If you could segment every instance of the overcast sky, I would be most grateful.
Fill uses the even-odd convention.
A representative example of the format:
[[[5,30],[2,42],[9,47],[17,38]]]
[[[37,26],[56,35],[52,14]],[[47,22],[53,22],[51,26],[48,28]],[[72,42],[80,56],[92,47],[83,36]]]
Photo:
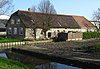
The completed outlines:
[[[77,15],[84,16],[88,19],[91,20],[93,15],[92,15],[94,11],[96,11],[99,7],[100,9],[100,0],[50,0],[53,5],[54,5],[55,9],[56,10],[58,14],[66,14]],[[13,0],[14,10],[14,11],[19,10],[28,10],[26,9],[33,6],[31,5],[38,5],[41,0]]]

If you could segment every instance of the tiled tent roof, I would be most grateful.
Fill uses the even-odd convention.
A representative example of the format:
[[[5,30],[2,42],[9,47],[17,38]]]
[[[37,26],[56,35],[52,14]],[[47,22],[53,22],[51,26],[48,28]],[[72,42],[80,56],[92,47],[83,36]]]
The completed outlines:
[[[22,10],[17,11],[17,12],[20,18],[20,17],[26,27],[31,27],[34,24],[34,22],[36,22],[36,27],[39,27],[40,29],[43,23],[42,23],[41,16],[47,15],[45,13],[31,12],[30,11],[22,11]],[[70,15],[56,15],[56,14],[49,14],[49,15],[52,15],[55,18],[55,21],[52,23],[51,28],[80,28],[80,26],[77,23],[74,18],[71,16]],[[37,20],[37,23],[36,20]],[[34,20],[35,20],[35,21]]]
[[[89,21],[84,17],[82,16],[73,16],[73,17],[80,26],[82,28],[93,28],[94,27],[95,29],[95,26]]]

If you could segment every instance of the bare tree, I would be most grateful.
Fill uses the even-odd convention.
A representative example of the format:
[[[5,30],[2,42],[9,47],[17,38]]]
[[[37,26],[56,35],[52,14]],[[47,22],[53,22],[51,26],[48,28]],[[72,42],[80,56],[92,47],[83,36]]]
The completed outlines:
[[[100,32],[100,8],[98,8],[98,9],[95,13],[94,11],[93,18],[98,24],[98,29]]]
[[[52,14],[55,14],[56,12],[54,8],[54,7],[49,0],[41,0],[40,4],[38,6],[38,11],[40,12]]]
[[[0,15],[8,13],[13,11],[13,9],[12,0],[0,0]]]
[[[36,10],[36,6],[32,6],[31,9],[34,13],[35,12],[38,10]]]
[[[42,15],[41,20],[42,18],[42,27],[45,38],[46,37],[46,33],[50,28],[50,27],[55,20],[54,16],[52,15],[55,14],[56,14],[56,12],[53,5],[51,4],[49,0],[41,0],[40,4],[39,4],[37,9],[38,9],[39,12],[45,13],[46,14]]]
[[[39,15],[37,19],[37,14],[36,17],[34,20],[35,24],[36,22],[38,26],[38,21],[41,21],[42,34],[43,32],[45,39],[46,37],[46,33],[50,28],[53,22],[55,22],[56,18],[55,20],[56,17],[53,15],[57,13],[56,12],[54,8],[54,7],[49,0],[41,0],[41,1],[37,7],[35,6],[34,6],[30,9],[34,12],[39,12],[43,13]]]

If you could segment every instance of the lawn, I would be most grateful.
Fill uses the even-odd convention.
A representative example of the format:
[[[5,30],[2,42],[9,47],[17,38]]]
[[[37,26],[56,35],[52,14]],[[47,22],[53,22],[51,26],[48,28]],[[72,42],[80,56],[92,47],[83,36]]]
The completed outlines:
[[[16,39],[6,38],[5,38],[0,38],[0,43],[4,43],[11,42],[19,42],[23,40]]]
[[[2,58],[0,56],[0,69],[30,69],[28,66],[21,63],[17,61],[11,60],[12,59]]]

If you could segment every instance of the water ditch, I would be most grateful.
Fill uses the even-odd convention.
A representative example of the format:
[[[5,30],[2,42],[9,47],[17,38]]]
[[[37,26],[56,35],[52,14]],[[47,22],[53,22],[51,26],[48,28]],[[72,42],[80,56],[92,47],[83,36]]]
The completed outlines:
[[[55,62],[53,62],[49,60],[45,59],[47,60],[41,59],[40,59],[34,56],[35,57],[31,57],[26,55],[16,53],[9,51],[5,52],[1,52],[0,54],[0,57],[8,58],[11,59],[22,62],[23,63],[28,65],[33,68],[34,67],[38,69],[83,69],[81,68],[76,67],[63,64]]]
[[[23,54],[17,53],[10,51],[6,50],[8,51],[2,52],[0,53],[0,57],[3,57],[11,59],[22,62],[23,63],[28,65],[33,68],[36,67],[34,68],[41,69],[94,69],[92,68],[86,68],[85,66],[81,67],[80,66],[79,67],[80,63],[77,63],[77,65],[73,65],[72,62],[67,61],[69,62],[67,63],[62,63],[64,62],[63,59],[58,60],[58,58],[52,59],[54,60],[45,59],[44,60],[45,56],[39,56],[35,54],[34,53],[34,57],[32,56],[27,55]],[[100,68],[95,68],[98,69]]]

